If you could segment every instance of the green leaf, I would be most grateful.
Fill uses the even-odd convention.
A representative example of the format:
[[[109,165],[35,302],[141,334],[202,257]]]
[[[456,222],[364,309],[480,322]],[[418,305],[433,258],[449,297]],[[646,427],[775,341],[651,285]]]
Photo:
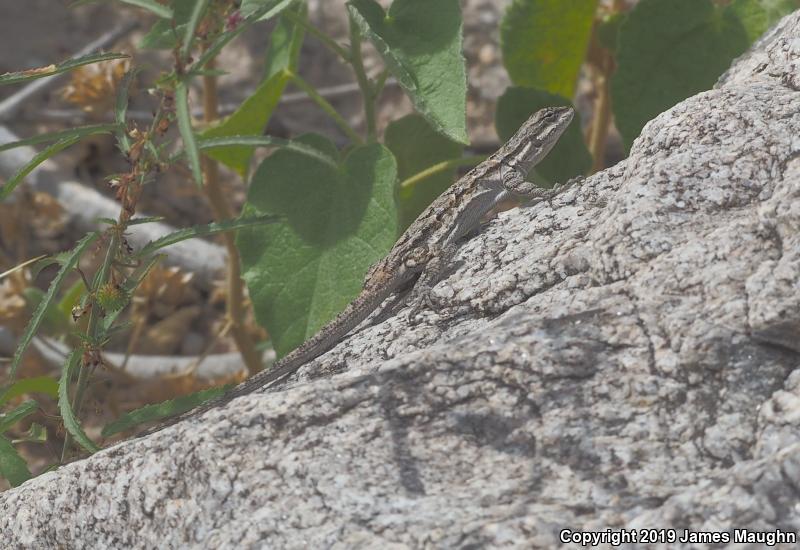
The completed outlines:
[[[77,264],[84,251],[98,238],[98,233],[90,233],[81,239],[76,246],[65,257],[60,269],[51,283],[45,296],[36,309],[20,340],[13,359],[8,378],[13,380],[23,355],[44,318],[46,311],[68,274]]]
[[[740,20],[747,34],[748,40],[751,42],[755,41],[768,27],[767,15],[766,11],[758,0],[734,0],[729,6],[729,10]]]
[[[164,255],[152,256],[145,262],[138,266],[126,279],[122,286],[122,291],[131,296],[141,283],[141,282],[155,265],[164,258]],[[119,329],[114,324],[123,309],[110,312],[107,312],[100,322],[100,329],[97,334],[97,341],[103,342]]]
[[[13,487],[17,487],[32,477],[32,475],[25,462],[20,456],[9,440],[0,435],[0,476],[6,478]]]
[[[462,25],[458,0],[394,0],[387,15],[375,0],[351,0],[348,4],[348,9],[360,32],[369,38],[383,58],[388,68],[409,95],[415,107],[431,124],[439,132],[457,142],[467,143],[465,114],[466,100],[466,73],[462,51]]]
[[[270,136],[228,136],[230,137],[210,138],[200,138],[197,143],[199,148],[204,151],[227,147],[272,147],[285,149],[308,156],[319,162],[322,162],[336,168],[338,164],[337,160],[320,150],[295,140],[287,140]]]
[[[138,217],[133,219],[128,222],[128,226],[138,225],[151,223],[162,222],[166,219],[162,216],[151,216],[147,217]],[[112,220],[112,225],[116,224],[116,220]]]
[[[725,11],[729,11],[739,19],[747,34],[749,40],[752,44],[780,18],[800,7],[800,1],[796,0],[734,0]]]
[[[437,133],[421,115],[412,114],[389,123],[385,133],[385,143],[397,159],[398,177],[402,181],[440,162],[461,157],[463,150],[463,146]],[[400,232],[409,226],[429,204],[451,185],[456,174],[457,166],[428,177],[410,188],[401,188],[399,192],[400,220]]]
[[[32,422],[27,433],[12,440],[12,444],[23,443],[21,442],[42,443],[47,441],[47,432],[43,426],[35,422]]]
[[[206,236],[228,231],[237,230],[244,228],[274,223],[278,221],[279,217],[274,215],[258,215],[219,222],[215,222],[201,226],[195,226],[176,231],[150,242],[135,255],[139,257],[146,257],[152,254],[158,250],[188,239]]]
[[[639,134],[645,123],[684,99],[713,86],[717,79],[729,66],[732,60],[746,50],[750,43],[747,31],[733,9],[715,7],[710,0],[674,0],[668,3],[657,0],[641,0],[628,15],[619,28],[617,59],[618,68],[611,82],[611,94],[616,123],[627,150]]]
[[[55,380],[48,376],[41,376],[39,377],[26,378],[18,380],[0,392],[0,406],[4,405],[8,401],[18,396],[30,393],[43,393],[57,398],[57,384]]]
[[[12,426],[38,410],[39,406],[37,402],[32,400],[29,400],[24,402],[11,411],[7,413],[0,414],[0,434],[3,433],[12,427]]]
[[[165,258],[166,254],[160,254],[151,257],[145,262],[139,265],[126,279],[122,286],[122,290],[127,293],[132,294],[140,285],[143,280],[157,263]]]
[[[800,8],[800,0],[759,0],[759,2],[767,13],[767,22],[768,26],[771,26],[786,15]]]
[[[159,420],[189,411],[207,401],[220,396],[234,385],[230,384],[225,386],[204,390],[160,403],[146,406],[127,413],[104,427],[101,436],[107,437],[148,422]]]
[[[118,86],[118,88],[115,105],[115,121],[118,126],[116,130],[117,134],[117,140],[120,150],[127,155],[130,150],[130,139],[127,134],[127,129],[126,118],[129,99],[129,95],[130,87],[139,70],[138,68],[132,68],[126,72]]]
[[[82,138],[94,135],[111,133],[120,129],[120,125],[116,124],[97,124],[72,128],[65,130],[40,134],[21,140],[0,144],[0,152],[18,147],[58,141],[67,138]]]
[[[210,128],[202,134],[203,138],[227,137],[238,135],[258,135],[262,133],[284,90],[289,78],[288,73],[280,72],[261,83],[252,95],[245,100],[236,111],[216,126]],[[241,146],[222,149],[210,149],[205,153],[210,157],[224,164],[237,172],[242,178],[246,177],[253,151],[252,147]]]
[[[145,35],[140,43],[139,47],[145,49],[174,49],[185,35],[189,20],[196,6],[196,0],[173,0],[171,3],[175,14],[168,19],[161,19],[155,22],[148,33]]]
[[[176,26],[181,28],[188,23],[197,5],[198,0],[172,0],[171,2],[174,12],[173,19]],[[207,0],[200,0],[203,1]]]
[[[225,137],[240,135],[258,135],[263,132],[290,78],[290,72],[295,70],[300,47],[304,37],[303,29],[282,16],[271,34],[266,63],[266,76],[254,93],[245,100],[234,113],[202,134],[203,138]],[[252,147],[243,146],[209,151],[205,154],[238,172],[242,178],[246,177],[253,151]]]
[[[47,256],[36,261],[31,266],[31,278],[35,280],[44,269],[52,265],[63,265],[70,252],[70,251],[59,253],[53,256]]]
[[[236,240],[242,256],[243,277],[247,283],[257,318],[269,331],[278,354],[283,355],[315,333],[358,294],[364,274],[370,265],[385,254],[393,244],[397,233],[397,214],[394,195],[396,163],[389,150],[378,144],[354,147],[337,169],[289,150],[279,150],[262,162],[252,179],[245,210],[247,214],[266,213],[284,216],[285,222],[261,228],[240,231]],[[333,144],[321,136],[311,135],[299,139],[331,156],[337,155]]]
[[[297,70],[300,51],[305,37],[305,29],[300,25],[295,24],[289,17],[279,17],[270,35],[270,39],[265,58],[265,73],[264,81],[278,73],[283,72],[287,69],[293,72]],[[293,16],[302,20],[306,20],[306,5],[302,3],[291,9]]]
[[[81,137],[77,136],[62,139],[47,147],[37,154],[26,164],[21,168],[10,178],[6,182],[0,190],[0,202],[9,196],[20,182],[40,164],[61,151],[80,141]]]
[[[273,0],[264,2],[251,13],[245,16],[245,21],[237,26],[235,30],[223,33],[214,40],[202,54],[193,66],[194,70],[202,69],[205,65],[221,51],[224,46],[243,32],[252,24],[257,21],[263,21],[271,18],[279,14],[297,0]]]
[[[142,38],[139,44],[139,49],[173,49],[178,41],[178,37],[184,29],[185,25],[182,27],[173,27],[169,20],[160,19],[154,23],[150,29]]]
[[[9,412],[5,413],[0,413],[0,435],[10,429],[13,425],[18,423],[38,410],[39,406],[37,402],[32,400],[29,400],[22,403]]]
[[[69,395],[69,385],[74,373],[79,366],[82,353],[81,349],[76,349],[71,352],[66,361],[59,384],[58,392],[59,400],[59,407],[64,424],[66,429],[79,444],[88,451],[93,453],[99,450],[98,446],[88,438],[79,423],[71,406]]]
[[[108,60],[129,58],[129,55],[117,53],[94,53],[47,66],[23,71],[0,74],[0,85],[14,84],[51,76],[68,71],[80,66]]]
[[[190,53],[194,39],[195,32],[199,23],[207,8],[209,0],[195,0],[185,29],[181,49],[181,54],[184,59],[188,57]]]
[[[258,21],[263,21],[271,18],[278,14],[297,0],[243,0],[241,6],[241,12],[244,17],[248,18],[255,17]]]
[[[176,112],[178,123],[179,131],[183,140],[184,146],[189,162],[193,177],[197,186],[201,186],[203,182],[200,160],[200,156],[192,126],[191,117],[188,100],[188,87],[186,81],[179,81],[176,87],[175,94]]]
[[[551,183],[564,182],[573,177],[587,172],[591,168],[592,158],[583,140],[579,115],[574,119],[557,144],[544,160],[534,168],[536,173]],[[531,114],[544,107],[571,105],[568,99],[539,90],[510,86],[498,101],[495,121],[498,134],[503,142],[508,140]]]
[[[71,326],[71,316],[69,313],[65,314],[60,310],[57,303],[53,302],[45,311],[42,328],[51,335],[64,333],[70,330]],[[22,291],[26,304],[31,312],[35,310],[46,294],[40,289],[35,287],[29,287]]]
[[[161,18],[169,20],[173,18],[173,12],[169,7],[161,4],[154,0],[120,0],[121,2],[146,9],[147,10]]]
[[[586,55],[596,8],[597,0],[572,0],[568,2],[561,0],[514,0],[505,13],[501,26],[501,40],[504,63],[514,85],[540,89],[569,98],[573,95],[580,69]]]
[[[217,77],[225,76],[229,74],[229,72],[222,69],[213,69],[204,68],[200,69],[193,69],[190,74],[194,77],[212,76]]]

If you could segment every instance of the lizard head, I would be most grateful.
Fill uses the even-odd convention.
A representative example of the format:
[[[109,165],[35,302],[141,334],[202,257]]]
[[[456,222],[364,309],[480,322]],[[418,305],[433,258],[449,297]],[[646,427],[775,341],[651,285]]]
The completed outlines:
[[[543,108],[530,116],[509,141],[498,153],[502,158],[511,157],[519,164],[531,168],[540,162],[549,152],[569,125],[575,115],[572,107],[560,106]]]
[[[533,136],[539,136],[543,135],[548,136],[556,133],[560,135],[563,131],[570,123],[574,116],[574,110],[568,106],[558,106],[556,107],[547,107],[539,110],[530,116],[515,134],[514,138],[519,137],[524,139]]]

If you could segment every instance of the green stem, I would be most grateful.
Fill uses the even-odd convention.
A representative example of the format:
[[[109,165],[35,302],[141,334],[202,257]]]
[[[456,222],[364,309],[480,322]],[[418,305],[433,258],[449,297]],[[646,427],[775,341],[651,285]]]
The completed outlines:
[[[307,82],[298,75],[290,71],[287,71],[292,82],[308,95],[325,113],[329,115],[348,137],[355,143],[360,145],[363,144],[363,140],[325,98],[324,98]]]
[[[344,62],[349,64],[351,61],[348,53],[345,49],[324,33],[309,23],[307,19],[290,10],[284,10],[281,15],[295,24],[303,27],[303,29],[316,38],[325,46],[335,54],[339,56]]]
[[[377,101],[378,98],[383,91],[389,74],[389,70],[383,70],[377,77],[374,85],[373,94],[374,99]]]
[[[261,356],[256,350],[253,342],[246,330],[246,306],[244,286],[241,276],[240,257],[234,234],[227,232],[223,237],[228,254],[227,263],[227,285],[226,308],[228,321],[231,325],[231,334],[249,373],[253,375],[262,370]],[[221,223],[237,217],[230,202],[219,173],[217,161],[205,155],[202,160],[204,183],[204,188],[216,220]],[[218,106],[217,77],[206,74],[203,78],[203,93],[204,119],[206,123],[211,123],[218,118]],[[215,60],[211,59],[207,66],[212,69],[216,66]]]
[[[148,159],[143,155],[137,162],[132,174],[138,174],[136,184],[131,184],[128,208],[121,208],[116,227],[111,230],[108,248],[103,262],[89,285],[82,272],[78,270],[84,280],[91,297],[91,309],[85,333],[85,341],[91,346],[98,349],[101,345],[98,334],[100,322],[104,315],[94,297],[99,289],[110,280],[112,267],[121,245],[121,238],[130,222],[130,217],[135,210],[139,193],[153,164],[158,164],[158,158],[156,153],[152,159]],[[74,396],[72,402],[72,409],[78,418],[90,374],[90,365],[81,364]],[[148,134],[148,144],[151,144],[158,123],[164,113],[164,98],[162,97],[158,108],[153,118]],[[64,441],[61,459],[63,463],[71,446],[72,439],[68,431]]]
[[[116,231],[112,231],[108,249],[103,262],[93,281],[94,293],[108,281],[111,267],[119,246],[119,237]],[[79,417],[84,394],[88,383],[89,367],[81,361],[75,394],[73,397],[72,406],[75,416]],[[93,298],[86,331],[87,339],[91,346],[98,344],[97,339],[98,324],[101,318],[100,305]],[[67,431],[62,449],[61,461],[64,462],[72,442],[69,434]]]
[[[400,184],[401,189],[411,188],[427,178],[450,169],[462,166],[474,166],[486,159],[486,156],[479,155],[469,156],[456,159],[452,159],[435,164],[402,181]]]
[[[367,139],[370,143],[375,142],[377,132],[376,127],[375,104],[375,93],[364,68],[361,47],[361,36],[357,25],[352,16],[349,18],[350,38],[350,56],[358,84],[363,96],[367,129]]]

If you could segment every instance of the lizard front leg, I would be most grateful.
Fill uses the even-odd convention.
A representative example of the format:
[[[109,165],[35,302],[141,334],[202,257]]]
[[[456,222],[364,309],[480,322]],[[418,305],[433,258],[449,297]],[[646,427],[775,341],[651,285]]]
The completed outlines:
[[[542,188],[533,183],[526,180],[527,173],[515,164],[511,158],[501,163],[500,168],[500,175],[503,188],[515,195],[530,199],[545,198],[552,194],[553,190]]]
[[[505,196],[507,192],[500,186],[494,185],[488,180],[479,184],[479,188],[463,206],[453,220],[451,229],[440,243],[430,247],[427,261],[419,278],[410,293],[408,300],[412,305],[408,318],[411,324],[423,308],[439,309],[432,299],[432,289],[442,278],[446,270],[450,268],[460,242],[465,237],[473,232],[479,231],[482,217],[493,209]]]
[[[530,201],[534,201],[538,202],[551,199],[560,193],[573,185],[583,180],[582,176],[575,177],[564,183],[557,184],[550,189],[539,187],[534,183],[526,181],[526,174],[510,160],[502,163],[500,168],[501,180],[503,187],[509,192],[522,197]]]

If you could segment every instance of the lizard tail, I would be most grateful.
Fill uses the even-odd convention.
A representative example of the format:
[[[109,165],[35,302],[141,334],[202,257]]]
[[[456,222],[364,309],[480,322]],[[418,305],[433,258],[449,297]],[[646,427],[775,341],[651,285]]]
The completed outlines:
[[[262,388],[267,388],[272,386],[296,372],[301,366],[328,351],[340,342],[344,336],[364,320],[393,292],[397,285],[389,284],[368,291],[364,291],[338,315],[311,338],[273,365],[271,369],[256,374],[224,394],[184,413],[178,415],[136,436],[142,437],[152,434],[189,418],[198,416],[212,409],[226,404],[240,396],[246,395]]]

